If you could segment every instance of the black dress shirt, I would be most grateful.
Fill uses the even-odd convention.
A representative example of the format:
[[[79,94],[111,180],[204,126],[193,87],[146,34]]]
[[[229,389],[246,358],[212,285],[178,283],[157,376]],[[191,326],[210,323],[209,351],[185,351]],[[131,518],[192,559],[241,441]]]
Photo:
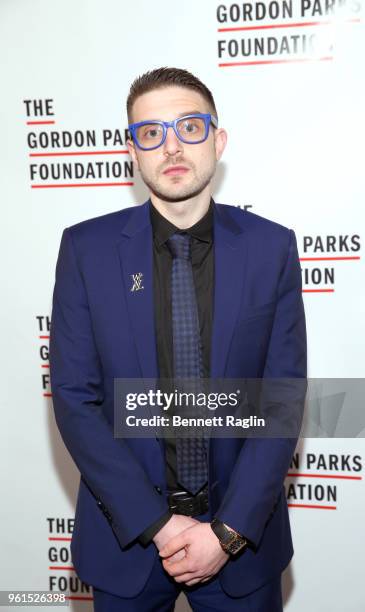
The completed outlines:
[[[200,332],[202,343],[202,354],[204,377],[209,378],[210,372],[211,338],[213,312],[214,268],[213,229],[213,210],[214,202],[212,198],[208,210],[200,220],[188,229],[181,230],[170,222],[150,203],[151,221],[153,232],[154,286],[155,327],[157,346],[157,353],[160,378],[173,378],[173,350],[171,288],[172,256],[166,241],[172,234],[186,232],[191,235],[191,250],[193,277],[196,293],[198,309]],[[175,440],[165,438],[166,479],[168,491],[176,491],[181,489],[177,481],[176,447]],[[146,545],[171,517],[172,513],[168,511],[139,536],[139,541]]]

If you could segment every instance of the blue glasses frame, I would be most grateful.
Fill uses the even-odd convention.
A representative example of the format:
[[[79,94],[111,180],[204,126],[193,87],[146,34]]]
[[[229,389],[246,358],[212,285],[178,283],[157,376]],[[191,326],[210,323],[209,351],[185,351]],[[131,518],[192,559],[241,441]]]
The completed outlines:
[[[172,121],[149,120],[131,124],[128,127],[132,137],[133,141],[140,150],[152,150],[158,148],[164,144],[167,134],[167,128],[172,127],[175,134],[179,140],[187,144],[199,144],[205,141],[208,136],[210,124],[212,124],[214,128],[218,128],[218,121],[216,117],[209,113],[197,113],[176,118]],[[205,134],[203,138],[198,141],[192,142],[181,137],[177,130],[177,123],[186,119],[195,118],[196,117],[204,119],[205,127]],[[139,142],[136,133],[138,128],[144,125],[152,125],[160,125],[163,129],[163,134],[161,142],[159,144],[152,147],[143,147]]]

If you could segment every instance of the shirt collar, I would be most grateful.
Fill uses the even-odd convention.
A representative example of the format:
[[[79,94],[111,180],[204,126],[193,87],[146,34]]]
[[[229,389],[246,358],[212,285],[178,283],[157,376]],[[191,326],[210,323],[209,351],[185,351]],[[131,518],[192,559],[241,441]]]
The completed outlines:
[[[182,230],[166,219],[154,206],[150,200],[150,215],[154,238],[158,246],[160,246],[167,241],[170,236],[176,232],[186,232],[201,241],[208,242],[212,242],[213,216],[213,208],[214,202],[211,197],[209,208],[202,218],[189,228]]]

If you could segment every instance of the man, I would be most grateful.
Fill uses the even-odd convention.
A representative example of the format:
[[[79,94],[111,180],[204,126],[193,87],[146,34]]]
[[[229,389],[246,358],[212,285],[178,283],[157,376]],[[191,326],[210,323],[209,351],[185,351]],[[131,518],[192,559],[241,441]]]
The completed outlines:
[[[113,379],[188,376],[219,378],[306,378],[306,336],[299,261],[294,231],[234,206],[216,204],[212,198],[212,179],[226,144],[226,131],[219,127],[213,95],[201,81],[185,70],[165,67],[142,75],[132,84],[127,103],[130,134],[129,152],[151,194],[146,203],[79,223],[64,230],[56,271],[50,343],[51,379],[56,420],[65,443],[81,473],[72,546],[73,563],[81,579],[94,586],[95,612],[172,610],[178,593],[184,589],[193,610],[276,612],[282,609],[280,578],[293,553],[283,482],[297,441],[292,438],[265,439],[213,438],[205,447],[197,437],[187,451],[179,439],[116,439],[113,435]]]

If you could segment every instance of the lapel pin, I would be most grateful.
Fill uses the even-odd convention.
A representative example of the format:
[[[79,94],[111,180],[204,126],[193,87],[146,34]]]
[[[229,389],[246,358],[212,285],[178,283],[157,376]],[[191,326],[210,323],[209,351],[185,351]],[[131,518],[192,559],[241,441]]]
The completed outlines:
[[[133,283],[131,288],[130,291],[138,291],[144,289],[143,284],[142,286],[143,277],[143,273],[139,272],[140,273],[133,274],[131,275]]]

